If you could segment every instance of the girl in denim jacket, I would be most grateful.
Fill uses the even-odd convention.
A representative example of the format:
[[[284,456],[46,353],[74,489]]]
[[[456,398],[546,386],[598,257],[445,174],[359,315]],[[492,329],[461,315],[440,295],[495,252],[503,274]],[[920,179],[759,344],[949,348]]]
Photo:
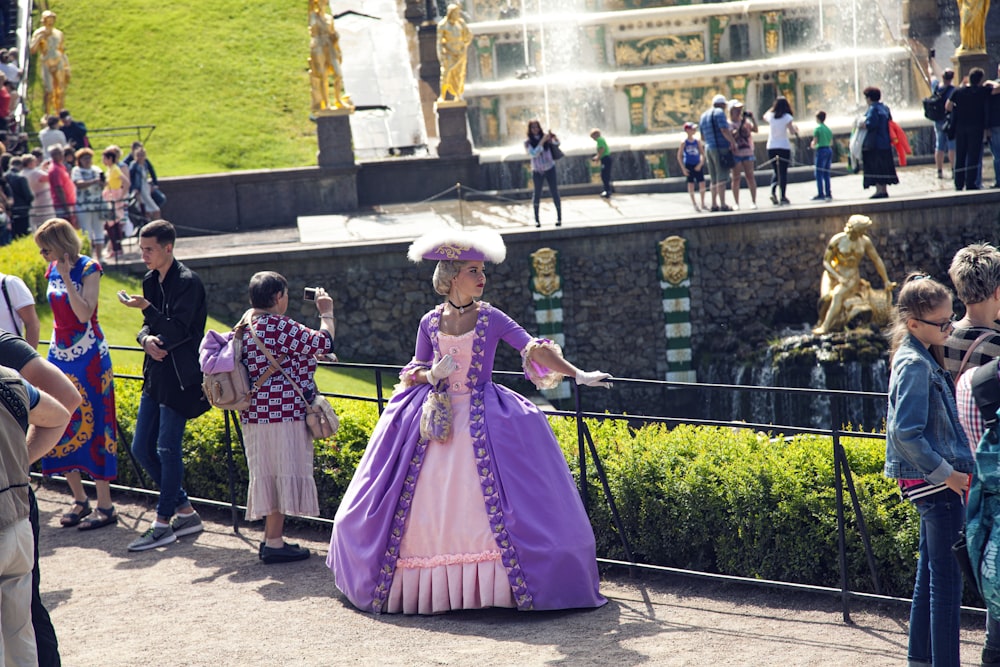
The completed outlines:
[[[904,497],[913,502],[920,516],[919,558],[911,608],[908,653],[909,665],[958,666],[960,608],[962,593],[962,574],[950,547],[958,540],[965,521],[965,498],[974,457],[959,421],[951,377],[940,364],[941,349],[953,326],[952,295],[943,285],[925,275],[910,275],[900,291],[892,335],[885,474],[898,480]]]

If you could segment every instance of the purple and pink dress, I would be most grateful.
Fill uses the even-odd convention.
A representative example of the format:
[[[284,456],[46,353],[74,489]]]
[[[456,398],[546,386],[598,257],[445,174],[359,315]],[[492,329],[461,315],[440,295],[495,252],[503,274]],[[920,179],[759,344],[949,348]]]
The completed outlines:
[[[401,373],[402,383],[382,414],[336,515],[327,564],[334,573],[337,587],[360,609],[380,613],[434,614],[451,610],[505,607],[529,610],[599,607],[607,601],[600,595],[594,535],[562,452],[544,415],[524,397],[491,381],[498,341],[503,340],[523,353],[551,342],[535,339],[503,312],[483,302],[473,331],[457,337],[439,332],[440,305],[421,319],[414,359]],[[421,413],[432,386],[412,383],[412,375],[448,353],[460,366],[446,381],[452,414],[450,434],[441,441],[421,436]],[[562,376],[526,362],[527,374],[539,386]]]

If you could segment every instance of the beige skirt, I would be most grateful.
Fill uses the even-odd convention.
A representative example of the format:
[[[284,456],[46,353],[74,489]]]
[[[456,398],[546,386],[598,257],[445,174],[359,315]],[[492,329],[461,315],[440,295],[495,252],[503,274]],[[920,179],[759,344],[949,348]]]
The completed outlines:
[[[249,473],[249,483],[246,516],[247,520],[256,520],[275,512],[287,515],[308,516],[319,516],[317,489],[313,475],[314,444],[304,421],[292,421],[266,424],[243,424],[243,429]]]

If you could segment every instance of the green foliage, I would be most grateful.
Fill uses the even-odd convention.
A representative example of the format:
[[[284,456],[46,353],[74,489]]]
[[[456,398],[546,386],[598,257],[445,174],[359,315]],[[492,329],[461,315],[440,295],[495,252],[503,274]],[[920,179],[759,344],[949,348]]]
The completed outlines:
[[[740,429],[654,425],[635,430],[623,422],[588,422],[635,558],[643,562],[688,569],[836,587],[840,584],[832,444],[829,438],[802,435],[787,439]],[[881,475],[885,444],[879,439],[852,438],[843,440],[862,511],[871,540],[883,593],[906,596],[912,591],[918,536],[918,518],[911,505],[902,500],[895,482]],[[600,555],[624,560],[625,554],[592,462],[588,461],[587,477],[591,516]],[[868,565],[848,493],[844,490],[849,585],[853,590],[874,591]],[[579,480],[575,423],[571,420],[551,419],[575,477]]]
[[[138,125],[156,125],[146,145],[159,177],[249,169],[295,167],[315,164],[315,125],[309,120],[310,90],[307,68],[309,45],[306,2],[225,0],[177,0],[167,3],[151,0],[131,0],[125,4],[114,0],[49,0],[48,7],[58,14],[57,27],[64,32],[72,70],[66,104],[77,120],[85,122],[90,130]],[[33,65],[27,103],[33,113],[28,130],[37,133],[43,108],[41,70]],[[134,131],[90,135],[96,151],[112,143],[126,147],[140,136]]]

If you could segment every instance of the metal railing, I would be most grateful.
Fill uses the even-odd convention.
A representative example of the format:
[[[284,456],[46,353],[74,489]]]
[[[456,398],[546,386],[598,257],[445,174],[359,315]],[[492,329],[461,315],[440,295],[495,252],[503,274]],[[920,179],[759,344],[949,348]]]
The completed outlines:
[[[545,409],[546,415],[570,418],[576,421],[579,476],[579,491],[585,508],[589,510],[590,500],[587,487],[588,473],[588,456],[604,492],[626,560],[598,558],[598,563],[707,579],[840,596],[844,623],[850,623],[850,599],[860,599],[909,604],[911,599],[883,595],[869,535],[845,450],[841,441],[842,437],[884,439],[883,434],[843,429],[840,402],[860,398],[886,402],[885,393],[835,390],[675,382],[614,377],[615,384],[688,390],[745,391],[829,399],[830,411],[829,424],[821,427],[755,423],[743,421],[686,418],[686,417],[589,412],[582,409],[580,389],[573,384],[573,410]],[[834,466],[840,584],[838,588],[703,572],[663,566],[636,561],[610,487],[605,470],[586,420],[623,420],[632,423],[660,423],[672,426],[685,424],[734,428],[781,433],[786,436],[804,434],[831,437]],[[233,447],[234,440],[242,450],[243,441],[238,414],[226,411],[224,421],[230,493],[228,501],[191,497],[193,502],[231,510],[233,531],[239,533],[239,511],[247,509],[236,500],[236,471]],[[851,591],[848,584],[847,545],[847,509],[845,489],[866,556],[874,593]],[[402,367],[393,365],[321,362],[321,366],[363,370],[374,374],[375,396],[320,392],[329,398],[375,403],[380,416],[388,400],[384,387],[387,373],[393,385]],[[112,484],[112,488],[153,496],[158,495],[154,490]],[[494,371],[494,379],[524,380],[520,372]],[[144,477],[129,448],[125,447],[137,479],[144,484]],[[306,522],[333,526],[329,518],[295,517]],[[115,374],[116,380],[141,381],[141,376]],[[111,346],[115,350],[141,352],[141,347]],[[986,612],[976,607],[963,607],[965,611]]]

